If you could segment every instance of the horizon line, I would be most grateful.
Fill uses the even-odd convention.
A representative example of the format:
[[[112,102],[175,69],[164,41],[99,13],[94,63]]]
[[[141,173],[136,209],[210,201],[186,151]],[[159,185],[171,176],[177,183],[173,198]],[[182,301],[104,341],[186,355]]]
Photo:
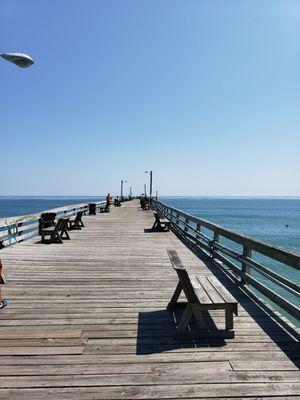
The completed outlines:
[[[158,198],[168,197],[173,198],[300,198],[300,195],[158,195]],[[101,194],[97,195],[0,195],[0,198],[17,198],[15,197],[24,198],[56,198],[60,197],[71,198],[84,198],[105,197],[107,194]],[[154,194],[151,198],[157,198]],[[141,195],[133,195],[133,197],[139,196]],[[119,194],[115,195],[119,197]]]

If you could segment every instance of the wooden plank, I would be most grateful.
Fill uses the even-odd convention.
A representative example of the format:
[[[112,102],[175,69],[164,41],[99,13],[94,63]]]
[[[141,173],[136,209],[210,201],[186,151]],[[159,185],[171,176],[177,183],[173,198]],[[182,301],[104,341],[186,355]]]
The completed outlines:
[[[99,374],[103,375],[118,374],[150,374],[154,373],[168,375],[169,373],[174,374],[183,374],[184,376],[188,376],[191,370],[192,375],[196,373],[200,375],[204,370],[213,370],[216,372],[232,371],[230,363],[226,361],[216,361],[212,362],[207,362],[203,363],[199,362],[191,363],[174,363],[170,362],[166,363],[159,363],[147,364],[143,363],[137,364],[106,364],[108,363],[82,364],[78,365],[74,363],[58,365],[53,364],[33,365],[10,365],[0,366],[0,376],[23,376],[66,375],[81,375],[84,371],[84,375],[92,375]]]
[[[211,303],[218,304],[222,304],[224,303],[224,299],[220,296],[218,292],[215,288],[210,282],[209,278],[207,277],[205,277],[197,276],[197,279],[202,287],[205,292],[206,290],[206,292],[211,300]]]
[[[225,302],[230,303],[236,303],[236,300],[229,292],[219,281],[216,277],[212,276],[208,276],[207,278],[213,286],[218,292],[221,295]]]
[[[251,396],[261,397],[267,392],[269,396],[281,396],[285,398],[288,396],[300,396],[300,383],[287,382],[281,383],[272,382],[274,383],[251,383],[211,384],[171,385],[121,386],[91,387],[88,389],[84,387],[53,388],[21,389],[4,389],[0,390],[0,399],[30,400],[41,399],[46,400],[56,398],[62,398],[66,400],[80,398],[87,400],[101,399],[105,400],[124,399],[131,399],[135,398],[142,399],[167,399],[190,398],[220,398],[220,392],[225,397],[236,397],[237,393],[240,398]]]
[[[213,302],[212,300],[207,293],[204,288],[200,281],[198,279],[197,275],[191,275],[190,278],[191,283],[200,302],[200,303],[205,304],[212,304]]]
[[[243,376],[244,378],[244,372],[226,372],[218,371],[218,374],[201,370],[199,371],[195,369],[191,371],[181,370],[172,374],[169,370],[167,374],[153,372],[150,374],[136,373],[132,374],[128,373],[118,374],[99,374],[87,375],[83,374],[75,375],[62,375],[64,376],[53,375],[31,376],[30,381],[27,376],[0,377],[0,388],[4,389],[13,388],[76,387],[89,387],[126,386],[133,385],[137,387],[145,385],[160,385],[164,386],[184,384],[184,385],[201,383],[204,388],[206,384],[221,384],[227,383],[229,387],[232,384],[240,383]],[[299,371],[262,371],[254,372],[252,371],[247,373],[248,379],[248,383],[270,383],[276,381],[276,383],[298,383],[300,387],[299,376]],[[166,375],[168,379],[166,383]]]

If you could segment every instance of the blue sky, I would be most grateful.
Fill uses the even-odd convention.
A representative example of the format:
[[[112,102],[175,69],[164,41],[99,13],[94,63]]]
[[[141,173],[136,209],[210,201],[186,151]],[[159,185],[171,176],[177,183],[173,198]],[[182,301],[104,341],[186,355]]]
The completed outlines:
[[[1,158],[1,176],[0,195],[96,195],[108,192],[119,193],[120,179],[125,178],[138,195],[149,178],[143,173],[147,169],[153,169],[154,187],[162,195],[300,195],[299,177],[300,173],[300,79],[300,2],[295,0],[180,0],[102,0],[0,0],[0,24],[1,52],[16,51],[28,52],[34,59],[36,64],[25,71],[0,59],[1,96],[0,101]]]

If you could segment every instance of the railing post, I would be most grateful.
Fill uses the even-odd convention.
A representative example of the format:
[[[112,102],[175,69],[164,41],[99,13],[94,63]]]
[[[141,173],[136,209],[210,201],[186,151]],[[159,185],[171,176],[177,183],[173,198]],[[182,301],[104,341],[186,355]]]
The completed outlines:
[[[214,232],[213,236],[213,240],[210,243],[210,254],[211,258],[214,258],[214,243],[218,243],[219,241],[219,233],[215,232]]]
[[[244,245],[243,248],[243,252],[242,254],[243,258],[251,258],[252,252],[252,250],[248,247]],[[242,263],[242,267],[241,269],[243,273],[251,274],[250,273],[250,267],[243,262]],[[244,279],[242,278],[240,282],[243,285],[247,284],[246,283]]]
[[[200,223],[197,223],[196,228],[197,232],[201,233],[199,232],[201,232],[201,227]],[[200,240],[200,236],[196,233],[196,241],[198,242]]]
[[[185,218],[185,223],[186,225],[184,226],[184,230],[187,234],[188,230],[188,227],[186,226],[188,224],[189,220],[188,218]]]

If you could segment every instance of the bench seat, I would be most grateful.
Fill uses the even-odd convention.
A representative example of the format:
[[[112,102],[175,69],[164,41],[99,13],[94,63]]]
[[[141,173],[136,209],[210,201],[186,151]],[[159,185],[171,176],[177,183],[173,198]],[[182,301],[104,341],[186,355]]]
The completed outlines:
[[[169,231],[170,227],[170,222],[168,219],[160,217],[158,213],[156,212],[154,212],[154,215],[155,219],[154,223],[152,227],[152,230],[157,231]]]

